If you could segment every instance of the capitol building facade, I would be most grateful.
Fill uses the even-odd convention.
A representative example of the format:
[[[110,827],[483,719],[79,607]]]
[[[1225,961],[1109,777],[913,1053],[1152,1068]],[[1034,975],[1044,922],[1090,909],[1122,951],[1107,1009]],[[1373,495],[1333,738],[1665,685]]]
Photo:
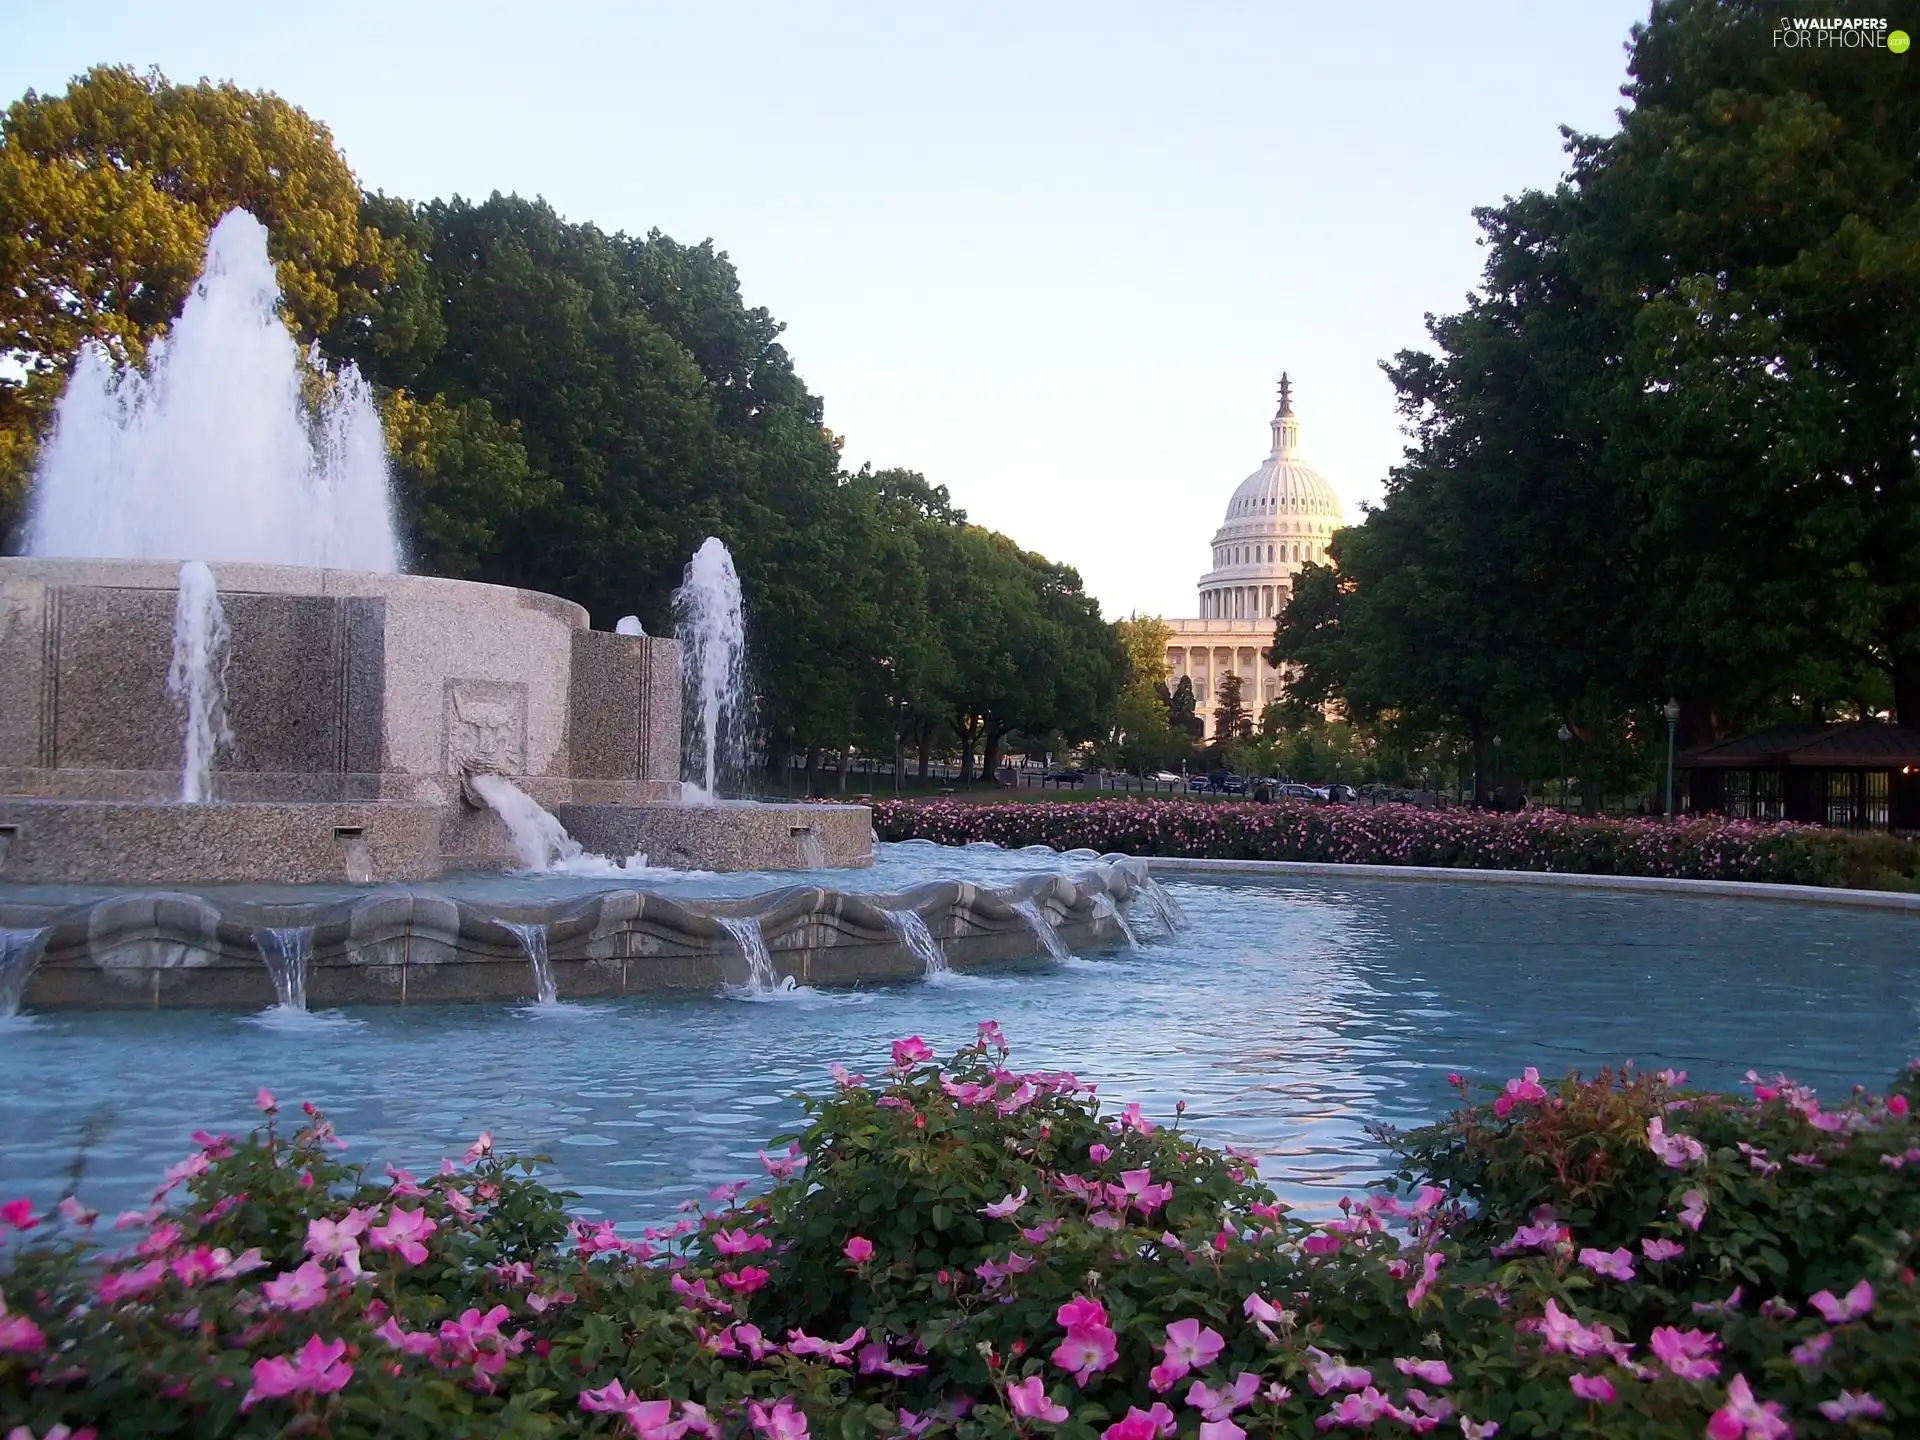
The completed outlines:
[[[1281,375],[1278,408],[1271,423],[1272,447],[1263,464],[1237,487],[1212,542],[1212,566],[1199,578],[1199,617],[1166,621],[1172,631],[1167,650],[1169,688],[1177,687],[1182,677],[1190,677],[1208,740],[1215,734],[1213,711],[1220,682],[1229,672],[1241,676],[1243,705],[1256,719],[1266,704],[1280,697],[1283,673],[1266,662],[1263,652],[1273,644],[1276,619],[1290,596],[1294,577],[1308,561],[1325,562],[1327,543],[1333,531],[1345,523],[1338,497],[1328,482],[1304,462],[1299,445],[1299,422],[1292,407],[1290,381]]]

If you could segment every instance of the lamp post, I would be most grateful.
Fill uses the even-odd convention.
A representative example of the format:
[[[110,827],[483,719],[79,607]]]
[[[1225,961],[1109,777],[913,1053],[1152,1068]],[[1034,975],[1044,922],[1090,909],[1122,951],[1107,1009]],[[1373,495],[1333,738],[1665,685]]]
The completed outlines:
[[[1662,711],[1667,722],[1668,732],[1665,802],[1665,815],[1671,820],[1674,816],[1673,772],[1674,764],[1675,735],[1680,711],[1679,701],[1671,697]]]
[[[901,792],[901,773],[904,762],[904,728],[908,702],[903,698],[899,703],[896,727],[896,742],[893,766],[893,773],[895,796],[897,800]]]
[[[1497,812],[1501,805],[1502,767],[1502,738],[1496,733],[1492,739],[1495,769],[1494,784],[1494,806]]]
[[[1562,723],[1556,732],[1560,750],[1560,806],[1563,816],[1566,812],[1567,792],[1567,776],[1566,747],[1572,737],[1572,733],[1566,724]]]

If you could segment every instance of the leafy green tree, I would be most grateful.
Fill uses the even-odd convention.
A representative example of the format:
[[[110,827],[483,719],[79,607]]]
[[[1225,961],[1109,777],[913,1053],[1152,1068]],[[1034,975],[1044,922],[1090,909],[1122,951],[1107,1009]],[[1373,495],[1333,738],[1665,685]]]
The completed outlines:
[[[1251,738],[1254,728],[1252,718],[1242,698],[1243,681],[1237,672],[1228,671],[1220,680],[1215,693],[1216,704],[1213,712],[1215,744],[1222,744],[1229,741]]]

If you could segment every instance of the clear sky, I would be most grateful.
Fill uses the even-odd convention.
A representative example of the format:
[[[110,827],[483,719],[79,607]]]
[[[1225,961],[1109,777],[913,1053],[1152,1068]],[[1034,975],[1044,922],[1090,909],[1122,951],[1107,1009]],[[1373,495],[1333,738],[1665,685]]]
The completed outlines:
[[[328,124],[364,186],[414,198],[507,191],[544,195],[567,218],[718,243],[736,261],[749,303],[768,306],[852,464],[905,465],[948,487],[972,517],[1080,570],[1108,613],[1187,615],[1229,493],[1264,457],[1278,372],[1292,374],[1305,452],[1358,515],[1403,445],[1380,360],[1423,339],[1423,315],[1459,307],[1481,264],[1470,208],[1558,178],[1564,161],[1558,127],[1612,129],[1629,30],[1646,1],[1158,4],[652,3],[648,0],[290,4],[0,0],[0,98],[56,89],[92,63],[118,62],[274,90]]]

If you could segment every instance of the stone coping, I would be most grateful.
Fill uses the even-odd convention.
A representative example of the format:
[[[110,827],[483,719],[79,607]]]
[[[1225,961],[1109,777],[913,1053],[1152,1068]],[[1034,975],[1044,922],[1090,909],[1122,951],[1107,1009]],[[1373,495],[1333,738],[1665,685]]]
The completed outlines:
[[[750,921],[760,934],[776,975],[806,985],[841,986],[916,978],[926,969],[888,913],[913,912],[955,967],[1036,957],[1045,947],[1020,907],[1030,903],[1069,948],[1109,942],[1123,934],[1119,909],[1148,888],[1148,873],[1138,861],[1116,856],[1075,875],[1034,875],[997,889],[958,880],[932,881],[893,895],[861,895],[803,884],[748,897],[676,898],[626,886],[530,904],[473,901],[419,889],[380,888],[357,897],[276,904],[162,891],[132,891],[60,908],[0,903],[0,925],[16,933],[10,964],[30,966],[21,996],[24,1008],[267,1007],[277,996],[264,956],[269,945],[285,954],[287,932],[303,932],[308,1006],[527,999],[535,994],[527,928],[537,931],[561,999],[714,988],[746,981],[747,959],[728,922]]]
[[[1915,912],[1920,911],[1920,894],[1765,882],[1610,875],[1570,872],[1493,870],[1467,868],[1320,862],[1237,860],[1182,857],[1142,857],[1152,872],[1204,875],[1287,876],[1434,882],[1438,881],[1677,894]]]

